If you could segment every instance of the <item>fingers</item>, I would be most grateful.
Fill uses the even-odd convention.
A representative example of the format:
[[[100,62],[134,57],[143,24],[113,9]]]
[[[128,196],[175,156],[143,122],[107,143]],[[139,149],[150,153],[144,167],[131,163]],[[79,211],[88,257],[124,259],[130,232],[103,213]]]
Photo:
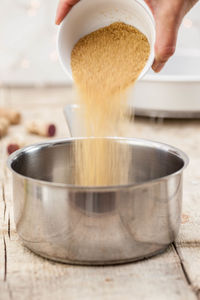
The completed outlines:
[[[159,72],[164,66],[168,59],[174,54],[175,50],[177,37],[178,29],[180,25],[180,22],[183,16],[182,9],[183,11],[183,4],[184,0],[167,0],[169,1],[163,0],[145,0],[145,1],[152,11],[155,18],[156,26],[156,32],[155,55],[154,64],[153,62],[152,68],[155,72]]]
[[[177,33],[177,29],[172,29],[160,28],[157,32],[157,37],[155,47],[155,58],[152,67],[155,72],[160,72],[163,67],[170,57],[174,54],[176,46]]]
[[[155,59],[152,67],[155,72],[159,72],[164,66],[168,59],[173,55],[175,51],[178,31],[180,24],[181,19],[179,11],[173,10],[173,12],[170,8],[167,10],[159,11],[156,17],[156,33],[155,54]]]
[[[80,1],[78,0],[60,0],[58,6],[56,14],[56,18],[55,22],[58,26],[61,23],[64,18],[68,13],[73,6],[74,5],[78,2]]]

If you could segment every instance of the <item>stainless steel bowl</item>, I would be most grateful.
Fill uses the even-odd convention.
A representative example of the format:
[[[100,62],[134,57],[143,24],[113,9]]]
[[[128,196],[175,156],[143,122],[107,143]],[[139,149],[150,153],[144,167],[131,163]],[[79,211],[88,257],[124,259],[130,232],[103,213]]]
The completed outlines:
[[[79,264],[112,264],[132,261],[151,256],[164,250],[177,236],[180,223],[182,195],[182,179],[183,171],[188,163],[188,158],[183,152],[170,146],[150,141],[137,139],[111,138],[114,143],[119,143],[122,150],[128,147],[131,153],[132,162],[129,166],[129,184],[121,186],[93,187],[82,187],[73,185],[75,156],[74,151],[75,139],[72,138],[33,145],[15,152],[9,157],[8,164],[13,176],[13,191],[14,213],[17,232],[25,245],[39,255],[58,261]],[[79,138],[79,142],[84,142],[84,138]]]

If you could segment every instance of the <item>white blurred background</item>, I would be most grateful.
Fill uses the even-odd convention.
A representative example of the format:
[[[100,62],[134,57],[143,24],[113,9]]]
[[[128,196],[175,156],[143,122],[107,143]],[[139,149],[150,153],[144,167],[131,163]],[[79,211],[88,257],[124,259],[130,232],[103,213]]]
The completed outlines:
[[[1,0],[0,19],[0,85],[22,86],[29,85],[55,85],[70,84],[71,82],[61,68],[58,61],[56,50],[56,35],[58,28],[54,23],[57,1],[55,0]],[[194,55],[200,55],[200,1],[195,7],[185,18],[180,31],[178,42],[177,53],[187,54],[189,52]]]

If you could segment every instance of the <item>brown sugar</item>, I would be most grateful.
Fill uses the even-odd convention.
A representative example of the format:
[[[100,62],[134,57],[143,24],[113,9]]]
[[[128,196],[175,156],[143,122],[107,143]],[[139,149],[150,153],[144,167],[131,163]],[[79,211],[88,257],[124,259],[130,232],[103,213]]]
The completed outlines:
[[[107,136],[120,136],[127,106],[127,93],[129,88],[134,84],[144,67],[148,59],[150,51],[150,45],[145,35],[135,28],[129,25],[119,22],[117,22],[93,32],[81,38],[73,48],[71,56],[71,65],[74,80],[80,96],[80,103],[83,114],[84,126],[86,129],[86,136],[100,138],[86,141],[82,143],[78,142],[76,147],[77,167],[77,172],[76,183],[85,186],[114,185],[127,183],[127,170],[124,164],[128,164],[128,153],[121,151],[121,147],[117,147],[116,144],[103,138]]]

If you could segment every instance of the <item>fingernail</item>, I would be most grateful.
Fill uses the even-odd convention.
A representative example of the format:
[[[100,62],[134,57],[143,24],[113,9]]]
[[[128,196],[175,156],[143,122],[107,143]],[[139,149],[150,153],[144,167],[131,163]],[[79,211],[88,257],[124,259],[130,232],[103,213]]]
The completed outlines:
[[[55,24],[58,25],[60,25],[60,22],[58,18],[55,19]]]
[[[56,12],[55,20],[55,24],[58,25],[60,25],[61,22],[58,12]]]
[[[160,72],[163,67],[164,67],[165,63],[161,62],[154,62],[152,66],[152,69],[156,72]]]

